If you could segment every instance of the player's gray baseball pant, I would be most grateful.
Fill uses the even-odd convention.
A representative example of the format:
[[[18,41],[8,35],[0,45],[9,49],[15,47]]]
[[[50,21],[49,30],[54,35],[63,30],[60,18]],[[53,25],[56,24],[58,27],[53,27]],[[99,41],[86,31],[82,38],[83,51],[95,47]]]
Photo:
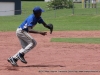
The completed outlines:
[[[20,28],[19,27],[16,31],[16,34],[19,39],[20,43],[21,43],[22,49],[21,49],[12,57],[17,58],[18,53],[22,53],[26,54],[28,52],[33,48],[35,47],[37,43],[36,42],[32,37],[33,36],[30,36],[28,32],[25,31]]]

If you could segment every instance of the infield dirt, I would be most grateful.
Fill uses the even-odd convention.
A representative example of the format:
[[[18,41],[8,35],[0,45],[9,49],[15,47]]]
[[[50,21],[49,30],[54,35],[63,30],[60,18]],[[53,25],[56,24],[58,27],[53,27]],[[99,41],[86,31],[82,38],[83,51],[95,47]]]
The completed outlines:
[[[50,39],[56,37],[54,38],[63,37],[68,38],[66,37],[72,38],[72,37],[76,38],[78,37],[83,38],[88,37],[92,38],[96,37],[100,38],[100,31],[58,31],[60,32],[56,31],[51,35],[48,31],[48,35],[44,36],[36,34],[31,34],[33,37],[37,42],[37,46],[28,53],[25,56],[25,57],[28,62],[28,64],[24,64],[19,61],[18,62],[19,67],[12,67],[10,63],[7,62],[7,58],[15,54],[21,47],[18,39],[16,36],[15,32],[0,32],[0,75],[99,75],[100,73],[100,44],[86,44],[68,43],[64,43],[50,42]]]

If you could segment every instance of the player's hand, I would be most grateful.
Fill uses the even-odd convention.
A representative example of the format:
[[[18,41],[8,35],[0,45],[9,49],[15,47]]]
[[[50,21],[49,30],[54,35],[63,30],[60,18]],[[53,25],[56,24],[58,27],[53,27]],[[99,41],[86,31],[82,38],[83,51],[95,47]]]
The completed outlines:
[[[40,34],[44,36],[47,35],[47,32],[40,32]]]

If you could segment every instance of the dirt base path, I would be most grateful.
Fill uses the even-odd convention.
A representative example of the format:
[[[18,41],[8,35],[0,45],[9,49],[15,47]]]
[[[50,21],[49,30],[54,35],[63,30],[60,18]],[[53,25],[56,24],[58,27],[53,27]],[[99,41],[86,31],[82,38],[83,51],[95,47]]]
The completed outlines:
[[[50,39],[56,37],[75,37],[73,38],[82,37],[100,37],[100,31],[63,31],[57,32],[59,31],[55,32],[51,35],[50,36],[49,31],[47,36],[44,36],[35,34],[31,34],[35,39],[37,42],[37,46],[27,54],[26,55],[25,57],[28,62],[28,64],[24,64],[19,61],[18,62],[19,67],[13,67],[7,62],[7,58],[15,54],[21,47],[19,43],[19,41],[16,36],[15,32],[0,32],[0,67],[0,75],[99,75],[100,73],[100,44],[84,44],[66,43],[62,43],[50,42]]]

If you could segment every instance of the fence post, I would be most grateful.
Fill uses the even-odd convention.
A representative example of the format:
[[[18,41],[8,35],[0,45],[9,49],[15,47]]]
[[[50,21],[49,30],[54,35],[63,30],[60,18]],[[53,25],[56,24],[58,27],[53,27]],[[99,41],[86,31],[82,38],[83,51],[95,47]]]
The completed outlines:
[[[98,11],[97,10],[97,2],[96,5],[96,16]]]
[[[87,0],[84,1],[85,7],[86,9],[87,6]]]
[[[55,13],[54,11],[55,17],[56,19],[56,5],[54,8]]]
[[[73,16],[74,14],[74,2],[72,2],[73,6],[72,11]]]
[[[84,8],[84,0],[82,0],[82,8]]]
[[[90,0],[88,0],[88,8],[90,8]]]

